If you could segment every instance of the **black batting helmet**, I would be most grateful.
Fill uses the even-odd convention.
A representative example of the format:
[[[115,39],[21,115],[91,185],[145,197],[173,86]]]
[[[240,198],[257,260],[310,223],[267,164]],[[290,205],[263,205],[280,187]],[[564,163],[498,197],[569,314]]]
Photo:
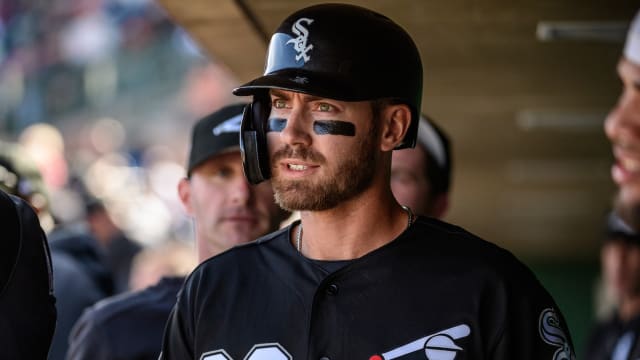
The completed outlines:
[[[286,18],[272,37],[269,46],[264,75],[233,90],[239,96],[254,95],[253,103],[246,110],[241,138],[244,142],[241,147],[257,148],[257,153],[244,153],[245,171],[250,182],[256,183],[270,177],[264,137],[264,127],[270,111],[269,89],[275,88],[299,92],[342,101],[360,101],[390,98],[409,106],[412,114],[412,120],[407,134],[398,148],[415,147],[422,98],[422,66],[418,49],[406,31],[387,17],[359,6],[340,4],[324,4],[309,7],[298,11]]]

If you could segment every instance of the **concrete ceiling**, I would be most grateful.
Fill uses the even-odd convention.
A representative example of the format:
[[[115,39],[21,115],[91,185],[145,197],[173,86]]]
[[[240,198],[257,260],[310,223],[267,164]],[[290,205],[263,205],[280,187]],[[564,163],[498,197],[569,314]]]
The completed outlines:
[[[519,256],[532,259],[546,258],[591,259],[597,254],[605,212],[609,209],[614,188],[609,178],[610,150],[602,129],[603,120],[619,94],[620,86],[614,68],[621,52],[624,29],[640,5],[638,1],[530,0],[452,0],[446,1],[362,0],[348,2],[371,8],[392,18],[410,33],[420,49],[424,68],[423,111],[433,117],[453,138],[455,164],[452,206],[446,219],[513,251]],[[289,13],[318,1],[277,0],[159,0],[171,17],[188,31],[213,60],[225,64],[241,82],[251,79],[262,73],[268,37]],[[535,36],[540,22],[602,25],[611,32],[595,31],[595,37],[606,35],[609,39],[577,39],[542,41]]]

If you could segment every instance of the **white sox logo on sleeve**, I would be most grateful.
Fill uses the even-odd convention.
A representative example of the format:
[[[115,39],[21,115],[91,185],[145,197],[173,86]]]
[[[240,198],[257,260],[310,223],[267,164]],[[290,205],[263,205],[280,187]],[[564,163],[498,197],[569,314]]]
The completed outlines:
[[[561,327],[559,319],[553,308],[546,308],[541,313],[539,319],[539,333],[544,342],[558,348],[554,354],[552,360],[574,360],[575,356],[570,347],[565,334]]]
[[[458,352],[464,350],[453,341],[470,335],[470,326],[462,324],[424,337],[384,353],[371,356],[368,360],[388,360],[395,359],[416,351],[424,351],[427,360],[454,360]]]

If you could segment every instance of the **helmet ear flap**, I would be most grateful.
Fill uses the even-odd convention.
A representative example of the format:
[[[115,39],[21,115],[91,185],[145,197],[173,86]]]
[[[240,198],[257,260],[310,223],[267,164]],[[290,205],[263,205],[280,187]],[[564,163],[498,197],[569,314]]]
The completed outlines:
[[[271,176],[265,128],[270,114],[270,104],[269,97],[264,95],[255,95],[253,102],[249,104],[245,107],[241,124],[240,135],[240,147],[242,158],[244,172],[248,182],[254,185],[269,179]]]

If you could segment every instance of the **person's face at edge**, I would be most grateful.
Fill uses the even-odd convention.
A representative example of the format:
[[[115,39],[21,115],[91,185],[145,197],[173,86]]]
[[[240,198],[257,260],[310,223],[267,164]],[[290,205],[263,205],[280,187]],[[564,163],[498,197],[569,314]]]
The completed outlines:
[[[621,217],[637,230],[640,230],[640,66],[622,58],[618,65],[618,73],[623,85],[623,90],[616,104],[609,114],[605,122],[605,133],[611,142],[615,161],[611,171],[612,177],[619,189],[616,201],[616,209]]]
[[[391,186],[394,196],[400,204],[407,206],[416,214],[439,217],[434,212],[434,199],[432,199],[431,186],[427,174],[427,168],[429,159],[425,151],[419,144],[415,148],[393,151],[391,169]]]

